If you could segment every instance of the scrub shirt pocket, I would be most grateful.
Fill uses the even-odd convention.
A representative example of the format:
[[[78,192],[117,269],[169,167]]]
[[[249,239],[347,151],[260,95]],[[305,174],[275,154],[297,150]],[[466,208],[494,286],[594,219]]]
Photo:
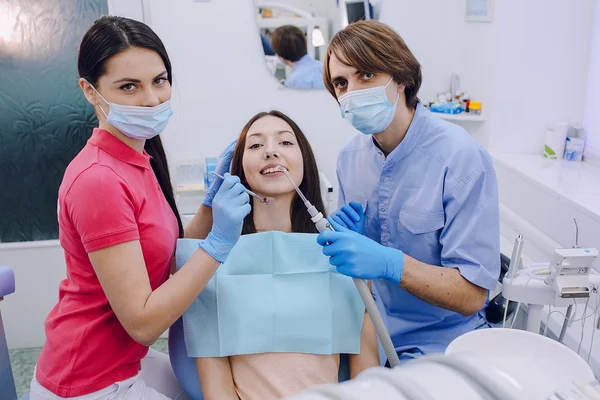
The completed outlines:
[[[427,212],[405,209],[399,212],[398,221],[398,228],[401,239],[401,250],[410,255],[423,254],[439,254],[440,245],[439,240],[440,234],[445,222],[445,217],[444,212]]]
[[[365,212],[366,213],[367,204],[368,202],[362,198],[348,194],[346,197],[347,199],[347,204],[349,204],[351,202],[355,202],[361,204],[364,213]]]

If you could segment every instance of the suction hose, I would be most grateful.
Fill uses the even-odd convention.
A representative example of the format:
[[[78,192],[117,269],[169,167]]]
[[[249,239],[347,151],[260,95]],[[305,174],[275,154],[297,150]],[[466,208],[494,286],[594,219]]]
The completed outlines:
[[[398,366],[400,362],[394,346],[391,339],[384,322],[369,289],[366,281],[357,278],[353,278],[354,283],[369,315],[372,321],[389,363],[392,368]],[[318,210],[308,202],[306,203],[308,211],[319,232],[329,230],[333,231],[334,229]]]
[[[353,280],[367,311],[372,321],[389,363],[392,368],[398,366],[400,362],[389,334],[365,280],[353,278]],[[286,168],[278,165],[277,169],[284,173],[293,186],[305,205],[310,216],[318,231],[321,232],[328,230],[335,231],[327,220],[307,199],[291,177]]]

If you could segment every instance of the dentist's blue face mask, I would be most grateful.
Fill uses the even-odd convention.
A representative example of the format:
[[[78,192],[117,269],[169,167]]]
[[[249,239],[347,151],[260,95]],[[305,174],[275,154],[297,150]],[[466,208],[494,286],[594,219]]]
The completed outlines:
[[[129,106],[121,105],[109,102],[92,86],[94,90],[102,100],[108,104],[110,108],[108,115],[101,106],[100,109],[107,119],[107,123],[112,125],[127,137],[134,139],[141,139],[148,140],[160,134],[166,127],[173,112],[171,108],[171,101],[169,100],[159,105],[153,107],[135,106]]]
[[[394,117],[399,97],[399,92],[395,103],[391,104],[388,99],[386,93],[387,86],[391,83],[393,78],[385,85],[366,89],[350,91],[345,94],[338,99],[342,117],[348,121],[359,131],[367,135],[379,133],[385,130],[390,124]]]

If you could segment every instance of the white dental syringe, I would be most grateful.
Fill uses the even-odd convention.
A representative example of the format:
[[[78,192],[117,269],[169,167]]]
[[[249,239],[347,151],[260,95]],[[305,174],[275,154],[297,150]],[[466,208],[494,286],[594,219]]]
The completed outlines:
[[[398,366],[400,362],[393,343],[373,298],[370,290],[365,280],[353,278],[353,281],[357,289],[376,330],[379,339],[385,352],[389,363],[392,368]],[[323,232],[327,230],[335,231],[327,219],[308,201],[287,171],[287,169],[281,166],[275,168],[284,173],[293,186],[306,207],[311,219],[319,232]]]

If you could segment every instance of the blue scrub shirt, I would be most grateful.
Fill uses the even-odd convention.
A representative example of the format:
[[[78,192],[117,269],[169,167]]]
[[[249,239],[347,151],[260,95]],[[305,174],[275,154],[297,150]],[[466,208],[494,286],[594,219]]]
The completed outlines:
[[[352,201],[362,204],[366,214],[365,235],[384,246],[395,248],[424,263],[458,269],[463,277],[477,286],[490,290],[495,287],[500,272],[500,249],[499,204],[496,174],[489,154],[461,127],[435,117],[419,103],[404,140],[394,151],[385,157],[370,135],[358,134],[344,146],[338,158],[337,173],[340,190],[340,205]],[[425,354],[442,352],[453,339],[476,328],[477,315],[467,316],[432,305],[416,297],[389,281],[377,279],[374,283],[374,294],[385,309],[388,328],[397,352],[402,353]]]
[[[301,59],[296,62],[292,68],[292,71],[289,77],[285,80],[284,85],[287,87],[301,89],[324,89],[323,74],[323,64],[320,62],[313,59],[308,55],[304,55]]]

